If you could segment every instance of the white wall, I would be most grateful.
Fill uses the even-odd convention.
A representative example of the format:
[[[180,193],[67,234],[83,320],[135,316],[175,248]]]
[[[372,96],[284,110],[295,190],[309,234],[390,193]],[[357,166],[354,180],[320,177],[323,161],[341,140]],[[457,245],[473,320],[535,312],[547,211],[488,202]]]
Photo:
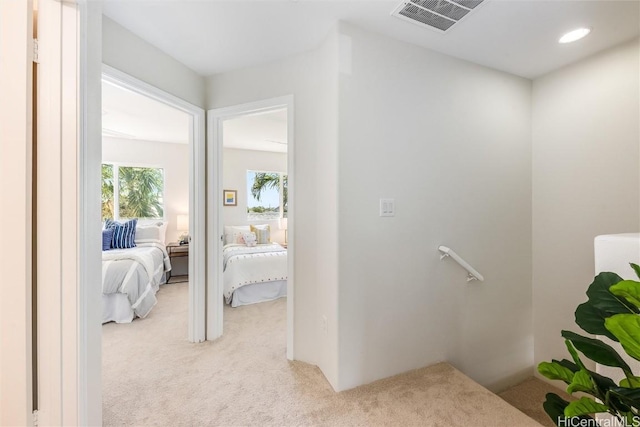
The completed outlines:
[[[479,382],[495,391],[532,374],[531,222],[531,81],[369,33],[343,23],[340,27],[339,134],[338,154],[339,162],[339,389],[345,389],[445,359]],[[466,282],[466,273],[451,260],[439,261],[438,245],[449,245],[485,276],[485,283]],[[379,201],[381,197],[395,198],[396,216],[391,218],[379,218]]]
[[[187,214],[189,209],[189,144],[181,144],[150,141],[133,140],[103,137],[103,162],[114,162],[139,166],[162,167],[164,171],[165,188],[164,199],[164,208],[165,220],[169,222],[166,236],[167,242],[176,242],[181,232],[177,228],[177,214]]]
[[[104,63],[189,102],[201,108],[205,107],[205,99],[204,78],[178,61],[163,52],[154,46],[143,40],[108,17],[103,16],[102,30],[103,36],[102,54]]]
[[[640,231],[640,150],[639,46],[637,40],[619,46],[539,78],[533,83],[533,288],[534,310],[535,362],[568,357],[560,333],[561,329],[580,330],[574,323],[575,307],[586,300],[585,292],[594,275],[594,259],[593,240],[596,235]]]
[[[315,119],[319,125],[315,130],[318,139],[314,153],[316,169],[316,186],[314,190],[316,203],[316,227],[318,238],[316,242],[316,253],[318,268],[316,274],[317,285],[316,294],[317,320],[320,324],[319,333],[317,337],[318,347],[318,364],[335,389],[339,390],[339,359],[338,336],[339,321],[338,316],[338,253],[339,249],[338,226],[338,185],[339,181],[338,160],[338,72],[340,65],[339,34],[336,26],[318,52],[322,59],[321,64],[323,68],[322,77],[318,82],[322,84],[322,90],[316,101],[321,107],[316,113]],[[326,332],[322,328],[322,316],[326,316]]]
[[[318,365],[337,391],[447,359],[482,383],[497,390],[532,373],[531,279],[531,202],[530,81],[364,32],[343,24],[316,51],[270,64],[207,78],[209,108],[223,107],[289,94],[295,95],[296,247],[296,287],[295,358]],[[466,284],[464,272],[449,261],[440,263],[436,248],[440,243],[450,244],[486,275],[486,283]],[[395,196],[398,211],[396,218],[378,218],[378,198]],[[327,333],[321,332],[321,316],[327,316]]]
[[[270,224],[272,241],[284,243],[284,231],[278,228],[278,220],[270,221],[247,221],[247,170],[264,171],[287,172],[287,154],[271,152],[225,148],[223,152],[223,186],[225,190],[237,190],[237,206],[224,206],[222,210],[224,225],[245,225],[261,223]]]
[[[294,98],[295,133],[293,143],[295,147],[294,171],[289,170],[289,177],[295,179],[295,190],[289,197],[295,204],[295,282],[294,359],[319,365],[333,386],[337,387],[337,338],[335,328],[338,319],[328,319],[329,331],[324,341],[333,341],[332,346],[319,345],[319,310],[329,311],[321,306],[324,300],[319,298],[319,288],[336,289],[336,281],[320,282],[319,277],[322,271],[334,271],[337,267],[335,254],[320,251],[324,245],[335,245],[335,232],[329,232],[319,225],[324,218],[320,217],[326,207],[321,206],[317,194],[332,192],[335,201],[335,191],[332,179],[324,180],[327,173],[331,173],[330,164],[321,170],[317,160],[327,149],[331,158],[330,147],[335,145],[335,134],[331,134],[330,129],[335,128],[336,97],[328,95],[336,93],[335,71],[332,67],[331,57],[336,52],[330,37],[320,49],[277,62],[207,77],[207,107],[213,109],[293,94]],[[335,348],[334,352],[326,352],[325,348]]]

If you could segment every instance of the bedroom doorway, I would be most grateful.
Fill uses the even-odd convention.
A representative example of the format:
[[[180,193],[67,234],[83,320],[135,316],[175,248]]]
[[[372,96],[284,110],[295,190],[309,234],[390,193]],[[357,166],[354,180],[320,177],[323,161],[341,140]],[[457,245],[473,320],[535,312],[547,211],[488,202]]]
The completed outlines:
[[[224,310],[237,310],[232,307],[275,301],[286,295],[286,302],[274,303],[286,306],[286,353],[288,359],[293,360],[294,288],[294,270],[295,242],[294,238],[295,206],[294,192],[293,95],[208,111],[208,138],[211,149],[208,153],[208,187],[210,191],[208,215],[208,269],[216,273],[209,276],[207,310],[207,340],[214,340],[222,336],[224,328]]]
[[[159,89],[108,66],[103,64],[102,83],[102,221],[111,218],[121,223],[114,230],[111,247],[119,250],[103,252],[103,287],[111,269],[123,279],[113,279],[118,292],[103,297],[103,321],[125,322],[132,317],[145,317],[158,309],[156,294],[162,285],[165,290],[172,284],[176,284],[174,291],[180,288],[180,316],[186,316],[183,332],[191,343],[205,341],[205,243],[204,228],[205,194],[204,127],[204,111]],[[147,252],[130,256],[139,265],[123,266],[131,243],[136,244],[132,250]],[[136,230],[134,240],[127,243],[127,226]]]

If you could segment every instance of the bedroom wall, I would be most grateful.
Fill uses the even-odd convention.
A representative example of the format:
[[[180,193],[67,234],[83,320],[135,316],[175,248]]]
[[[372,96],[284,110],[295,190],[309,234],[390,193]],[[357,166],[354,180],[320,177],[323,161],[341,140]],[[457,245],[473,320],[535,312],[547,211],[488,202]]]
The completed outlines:
[[[238,206],[223,206],[223,225],[244,225],[266,223],[270,225],[272,241],[284,243],[284,231],[278,228],[279,224],[278,220],[270,221],[247,221],[247,170],[287,172],[287,154],[261,151],[224,148],[223,153],[223,189],[236,190]]]
[[[163,167],[165,176],[165,190],[164,197],[165,221],[169,222],[166,234],[166,242],[176,242],[180,233],[177,229],[177,214],[188,214],[189,208],[189,144],[166,143],[162,142],[122,139],[107,137],[103,137],[103,145],[102,150],[103,162],[114,162],[139,166]]]
[[[558,359],[568,357],[560,332],[562,328],[578,331],[573,314],[578,304],[586,300],[585,292],[594,275],[594,257],[593,240],[597,235],[640,231],[640,125],[639,44],[637,40],[613,48],[537,79],[533,83],[533,280],[535,363],[554,358]]]
[[[340,24],[339,131],[338,157],[339,181],[339,389],[345,389],[437,362],[445,359],[483,385],[497,391],[532,374],[531,219],[531,81]],[[485,276],[485,282],[466,282],[466,272],[451,260],[439,261],[438,245],[449,245]],[[395,198],[396,217],[379,217],[379,198]]]
[[[292,142],[295,148],[295,193],[291,195],[295,208],[295,291],[294,358],[320,367],[331,384],[337,388],[337,319],[331,316],[331,307],[336,307],[336,277],[331,275],[337,271],[335,216],[336,201],[335,180],[331,174],[335,170],[336,122],[337,95],[336,62],[337,47],[335,37],[329,36],[325,42],[316,50],[272,63],[207,77],[207,108],[212,109],[230,106],[292,94],[294,98],[295,134]],[[328,313],[327,332],[321,333],[320,312]]]
[[[205,81],[203,77],[154,46],[143,40],[119,24],[103,15],[102,26],[102,57],[104,63],[152,85],[202,108],[205,108]]]

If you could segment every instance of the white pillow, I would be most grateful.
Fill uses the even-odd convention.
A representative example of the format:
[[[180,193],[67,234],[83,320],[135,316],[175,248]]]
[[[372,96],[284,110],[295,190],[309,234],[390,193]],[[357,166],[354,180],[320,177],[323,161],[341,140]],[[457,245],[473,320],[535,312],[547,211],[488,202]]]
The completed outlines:
[[[158,225],[162,223],[162,219],[157,219],[139,218],[138,221],[138,226],[140,226],[144,227],[154,225]]]
[[[256,246],[257,242],[257,240],[256,233],[252,232],[247,233],[246,231],[244,234],[243,232],[243,240],[246,246],[251,247],[252,247]]]
[[[146,224],[136,227],[135,242],[138,243],[144,243],[157,242],[165,244],[166,224],[162,222],[158,222],[151,224]]]
[[[249,226],[224,226],[224,244],[244,244],[243,234],[251,231]]]

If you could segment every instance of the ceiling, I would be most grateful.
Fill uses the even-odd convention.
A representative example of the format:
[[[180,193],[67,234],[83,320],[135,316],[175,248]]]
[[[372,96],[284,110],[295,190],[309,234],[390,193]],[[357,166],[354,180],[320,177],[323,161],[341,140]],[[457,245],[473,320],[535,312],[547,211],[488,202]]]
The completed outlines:
[[[390,15],[400,0],[353,0],[349,1],[313,0],[274,1],[270,0],[244,1],[190,0],[105,0],[103,10],[106,15],[203,76],[264,63],[313,49],[318,46],[339,19],[369,30],[466,60],[528,78],[533,78],[640,35],[640,2],[608,0],[485,0],[484,4],[444,35],[401,20]],[[563,33],[581,26],[592,27],[592,33],[586,38],[573,44],[561,45],[556,42]]]
[[[283,109],[270,112],[248,115],[237,118],[223,121],[223,147],[229,148],[276,152],[283,153],[287,153],[287,113],[286,109]]]
[[[103,136],[128,139],[187,144],[189,140],[190,118],[188,114],[155,100],[104,81],[102,81],[102,116]]]

